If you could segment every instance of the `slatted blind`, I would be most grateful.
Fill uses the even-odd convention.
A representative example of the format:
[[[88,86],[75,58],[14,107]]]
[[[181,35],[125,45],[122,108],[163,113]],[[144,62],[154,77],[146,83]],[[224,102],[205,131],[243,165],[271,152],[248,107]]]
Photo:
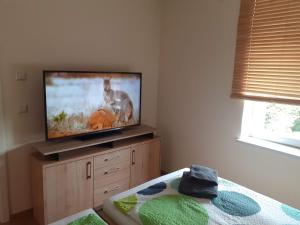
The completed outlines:
[[[235,98],[239,98],[256,100],[282,102],[283,103],[300,104],[300,0],[241,0],[240,14],[237,39],[234,76],[231,96]]]

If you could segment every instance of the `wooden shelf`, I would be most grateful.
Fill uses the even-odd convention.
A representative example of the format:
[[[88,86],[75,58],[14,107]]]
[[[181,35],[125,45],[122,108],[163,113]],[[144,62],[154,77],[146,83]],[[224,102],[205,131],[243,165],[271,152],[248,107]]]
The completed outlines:
[[[113,145],[116,142],[127,139],[134,138],[141,136],[153,136],[156,130],[154,128],[144,125],[140,125],[142,126],[138,126],[125,129],[120,133],[110,135],[101,137],[84,140],[73,139],[69,140],[58,141],[48,142],[42,142],[38,143],[33,146],[36,150],[46,157],[47,156],[64,153],[70,151],[88,147],[104,144],[109,144]]]

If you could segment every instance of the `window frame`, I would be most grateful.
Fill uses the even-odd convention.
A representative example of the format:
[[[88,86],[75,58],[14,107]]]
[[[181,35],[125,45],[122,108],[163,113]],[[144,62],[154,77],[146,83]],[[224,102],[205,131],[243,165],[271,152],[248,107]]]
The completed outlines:
[[[256,109],[260,107],[263,108],[263,104],[266,104],[266,102],[252,101],[248,100],[244,100],[244,104],[242,120],[241,132],[240,139],[251,138],[262,140],[291,147],[296,148],[300,150],[300,139],[293,138],[288,135],[281,135],[275,134],[271,132],[263,131],[265,129],[262,129],[263,125],[264,125],[263,120],[265,117],[266,113],[261,113],[262,109]],[[257,127],[258,123],[258,117],[255,118],[254,114],[260,114],[261,123]]]

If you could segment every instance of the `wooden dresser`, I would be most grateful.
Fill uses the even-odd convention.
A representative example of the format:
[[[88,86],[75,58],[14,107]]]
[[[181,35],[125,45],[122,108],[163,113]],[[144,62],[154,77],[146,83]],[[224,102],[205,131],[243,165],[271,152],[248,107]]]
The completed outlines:
[[[102,145],[83,148],[64,155],[58,160],[45,160],[41,155],[37,153],[32,156],[32,183],[33,197],[34,217],[41,225],[50,223],[83,210],[89,208],[96,208],[100,207],[105,199],[113,195],[143,183],[149,180],[160,176],[160,139],[157,137],[152,138],[146,137],[136,137],[115,142],[113,147],[103,147]]]

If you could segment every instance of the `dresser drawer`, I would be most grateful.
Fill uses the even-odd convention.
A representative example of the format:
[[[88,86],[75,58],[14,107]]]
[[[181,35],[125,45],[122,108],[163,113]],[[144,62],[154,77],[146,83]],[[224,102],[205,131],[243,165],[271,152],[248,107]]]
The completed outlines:
[[[101,155],[94,157],[94,168],[96,169],[105,167],[113,165],[117,165],[119,163],[126,161],[130,161],[130,148],[126,148],[128,149],[123,149],[119,151],[102,155]]]
[[[127,178],[122,180],[121,180],[111,184],[101,187],[95,189],[94,192],[94,207],[98,207],[98,206],[102,205],[104,200],[116,194],[124,191],[129,189],[129,178]]]
[[[114,165],[97,169],[94,170],[94,188],[98,188],[112,183],[116,182],[125,178],[128,178],[129,180],[130,174],[130,161],[127,161]]]

